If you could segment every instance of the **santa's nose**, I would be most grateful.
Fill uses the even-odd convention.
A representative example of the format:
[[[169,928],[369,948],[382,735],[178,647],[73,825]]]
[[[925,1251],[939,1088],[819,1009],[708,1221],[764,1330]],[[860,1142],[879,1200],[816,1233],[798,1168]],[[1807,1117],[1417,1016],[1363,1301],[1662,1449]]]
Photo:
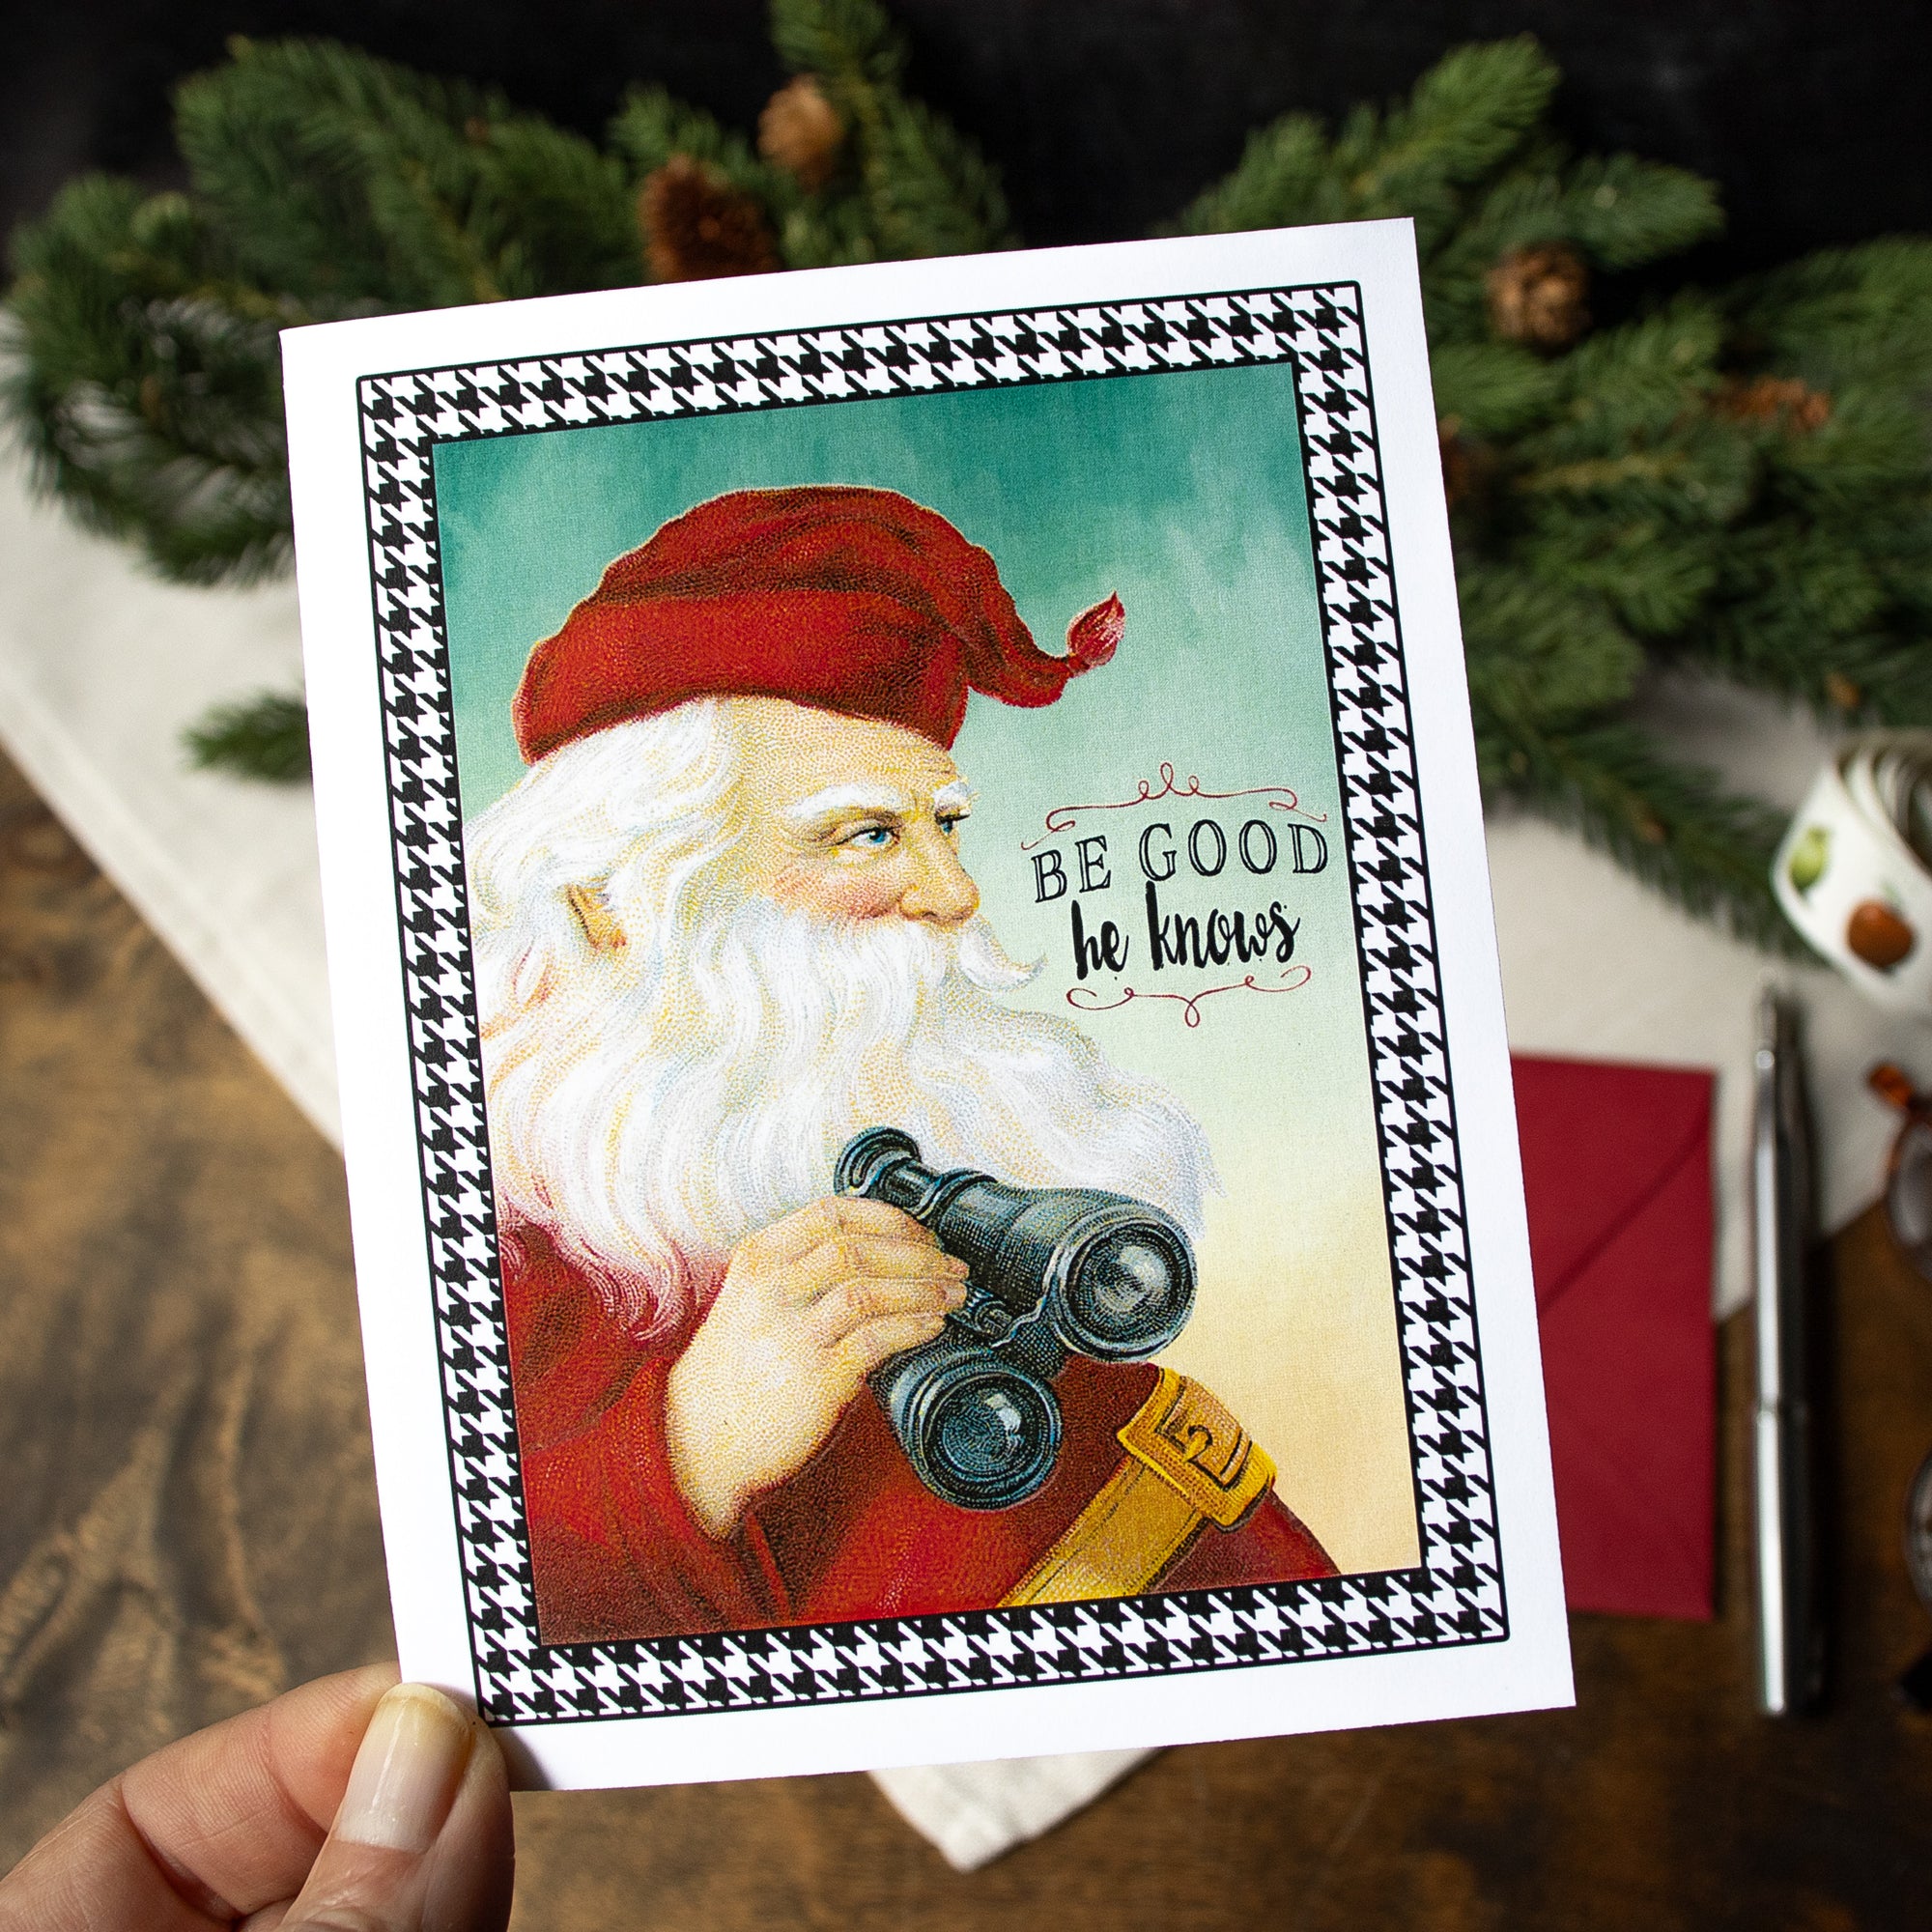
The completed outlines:
[[[909,878],[898,908],[904,917],[947,926],[957,925],[972,918],[980,906],[980,893],[950,839],[935,830],[925,838],[908,841]]]

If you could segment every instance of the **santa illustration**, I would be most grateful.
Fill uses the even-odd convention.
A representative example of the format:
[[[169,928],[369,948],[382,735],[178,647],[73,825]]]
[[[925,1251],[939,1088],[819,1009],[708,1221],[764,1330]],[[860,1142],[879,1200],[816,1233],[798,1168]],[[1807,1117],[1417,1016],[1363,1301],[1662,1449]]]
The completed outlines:
[[[527,775],[468,829],[471,911],[516,1408],[541,1633],[552,1643],[730,1630],[1206,1587],[1334,1574],[1323,1549],[1273,1493],[1269,1462],[1207,1389],[1149,1363],[1067,1357],[1052,1383],[1063,1420],[1050,1475],[1007,1507],[966,1507],[921,1480],[880,1403],[881,1370],[953,1330],[973,1267],[904,1208],[835,1187],[840,1151],[866,1128],[901,1129],[934,1170],[977,1169],[1017,1188],[1106,1189],[1195,1232],[1213,1171],[1203,1131],[1168,1093],[1110,1064],[1071,1023],[1002,1003],[1027,978],[995,939],[960,847],[975,795],[950,755],[971,693],[1036,707],[1115,654],[1124,616],[1113,598],[1073,621],[1065,657],[1037,647],[988,556],[935,512],[881,489],[813,487],[732,493],[697,506],[621,557],[528,661],[514,706]]]

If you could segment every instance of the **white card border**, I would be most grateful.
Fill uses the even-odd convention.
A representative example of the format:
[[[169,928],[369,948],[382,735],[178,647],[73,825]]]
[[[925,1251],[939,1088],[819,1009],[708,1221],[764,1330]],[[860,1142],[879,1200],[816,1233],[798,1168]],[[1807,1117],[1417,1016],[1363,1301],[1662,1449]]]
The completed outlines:
[[[636,290],[331,325],[283,336],[299,571],[333,997],[370,1398],[398,1639],[406,1673],[469,1694],[470,1652],[441,1412],[421,1397],[440,1383],[418,1173],[384,764],[356,403],[357,379],[380,370],[519,358],[592,348],[866,323],[880,317],[1131,301],[1267,285],[1352,279],[1363,292],[1457,1112],[1463,1143],[1486,1152],[1463,1177],[1497,1508],[1511,1526],[1501,1545],[1510,1634],[1483,1645],[1106,1681],[925,1693],[913,1698],[505,1727],[523,1781],[565,1786],[773,1775],[1328,1728],[1568,1703],[1570,1676],[1525,1225],[1513,1167],[1515,1121],[1445,515],[1436,475],[1426,351],[1408,223],[1393,222],[953,260]]]

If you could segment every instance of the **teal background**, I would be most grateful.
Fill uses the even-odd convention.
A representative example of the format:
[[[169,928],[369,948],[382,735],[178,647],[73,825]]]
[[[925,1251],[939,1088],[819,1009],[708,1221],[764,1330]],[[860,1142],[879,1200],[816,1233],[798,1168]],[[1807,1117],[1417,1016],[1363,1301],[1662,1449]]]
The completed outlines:
[[[1025,711],[975,696],[953,754],[981,796],[961,846],[997,929],[1015,956],[1049,960],[1025,1001],[1065,1013],[1071,976],[1068,901],[1037,904],[1032,861],[1021,849],[1055,804],[1124,799],[1167,763],[1211,791],[1286,783],[1337,833],[1335,764],[1292,370],[1272,365],[1023,385],[545,432],[442,444],[434,463],[465,814],[487,807],[521,776],[508,707],[527,654],[597,582],[609,561],[694,504],[729,489],[829,481],[894,488],[937,510],[988,552],[1043,648],[1060,651],[1068,620],[1112,590],[1127,608],[1126,638],[1111,665],[1073,681],[1055,706]],[[1297,958],[1315,969],[1311,987],[1292,995],[1219,994],[1187,1029],[1178,1009],[1146,1000],[1080,1021],[1109,1050],[1176,1086],[1211,1122],[1233,1087],[1251,1087],[1257,1030],[1290,1054],[1308,1082],[1366,1081],[1352,926],[1337,837],[1334,863],[1319,877],[1263,883],[1231,867],[1216,882],[1179,877],[1162,896],[1177,911],[1261,904],[1280,894],[1302,921]],[[1240,974],[1149,976],[1134,839],[1150,818],[1169,819],[1180,837],[1197,810],[1172,801],[1159,810],[1088,815],[1076,833],[1107,833],[1114,887],[1082,900],[1089,928],[1107,916],[1137,936],[1125,982],[1193,990]],[[1056,840],[1070,869],[1072,838]],[[1338,1148],[1321,1135],[1323,1165]]]
[[[1291,371],[1267,366],[1020,386],[538,433],[440,445],[435,467],[464,806],[472,814],[503,792],[523,771],[509,726],[509,700],[531,645],[555,630],[614,557],[694,504],[730,489],[831,481],[895,489],[939,511],[991,554],[1043,648],[1060,650],[1068,619],[1114,588],[1128,606],[1128,639],[1115,668],[1074,685],[1059,707],[1000,718],[1002,707],[976,699],[961,748],[1024,741],[1026,760],[1055,759],[1158,714],[1179,760],[1326,757],[1327,705],[1315,640],[1319,636]]]
[[[1346,1569],[1411,1561],[1415,1527],[1358,965],[1344,857],[1336,765],[1292,369],[1257,366],[1074,381],[534,433],[441,445],[435,471],[464,811],[478,812],[520,777],[508,708],[526,659],[619,554],[693,505],[729,489],[818,483],[886,486],[936,509],[990,554],[1040,644],[1060,652],[1069,619],[1113,590],[1126,606],[1125,637],[1112,664],[1074,679],[1054,706],[1024,711],[976,696],[953,755],[980,796],[961,842],[994,928],[1015,957],[1046,963],[1016,1002],[1072,1018],[1111,1058],[1170,1087],[1208,1129],[1222,1182],[1200,1251],[1203,1290],[1194,1320],[1167,1360],[1209,1381],[1294,1479],[1283,1492]],[[1187,1026],[1179,1004],[1141,997],[1107,1011],[1075,1011],[1068,897],[1037,904],[1031,842],[1053,807],[1127,800],[1167,764],[1209,792],[1288,785],[1328,834],[1332,863],[1317,876],[1251,878],[1234,858],[1216,880],[1179,875],[1161,891],[1165,911],[1260,910],[1278,897],[1301,923],[1295,960],[1313,975],[1298,991],[1215,993]],[[1137,837],[1151,820],[1167,820],[1179,845],[1195,816],[1217,815],[1232,844],[1245,817],[1286,822],[1262,800],[1170,801],[1086,814],[1054,844],[1076,882],[1075,837],[1105,835],[1112,884],[1081,897],[1089,932],[1110,918],[1130,937],[1127,971],[1087,982],[1103,1001],[1122,988],[1197,993],[1267,966],[1150,973]]]

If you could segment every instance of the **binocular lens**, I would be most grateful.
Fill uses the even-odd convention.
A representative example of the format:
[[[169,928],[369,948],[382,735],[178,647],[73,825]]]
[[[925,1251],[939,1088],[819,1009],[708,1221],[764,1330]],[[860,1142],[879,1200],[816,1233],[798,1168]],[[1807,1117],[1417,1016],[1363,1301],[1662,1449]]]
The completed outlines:
[[[1185,1321],[1192,1302],[1192,1280],[1174,1256],[1143,1229],[1129,1228],[1098,1241],[1083,1260],[1066,1293],[1067,1311],[1083,1335],[1096,1345],[1151,1351]]]
[[[971,1481],[998,1481],[1026,1455],[1027,1417],[1009,1387],[986,1385],[971,1391],[948,1406],[936,1421],[938,1440],[935,1446],[939,1460]]]
[[[968,1508],[1005,1508],[1032,1493],[1052,1470],[1061,1433],[1058,1406],[1043,1386],[1009,1371],[998,1369],[958,1381],[928,1411],[923,1444],[939,1492]]]
[[[902,1358],[883,1372],[881,1394],[888,1418],[923,1481],[944,1499],[968,1509],[1004,1509],[1036,1492],[1053,1469],[1061,1441],[1061,1414],[1051,1390],[1033,1376],[980,1350],[943,1342]]]
[[[1008,1509],[1037,1492],[1053,1472],[1061,1444],[1061,1413],[1050,1384],[1071,1350],[1100,1361],[1144,1360],[1171,1343],[1186,1323],[1195,1293],[1194,1255],[1183,1228],[1154,1207],[1099,1189],[1017,1187],[972,1169],[937,1172],[923,1165],[917,1141],[897,1128],[872,1127],[856,1134],[841,1151],[835,1172],[838,1190],[881,1200],[917,1219],[972,1267],[968,1301],[934,1341],[883,1363],[869,1378],[890,1426],[921,1479],[934,1493],[962,1508]]]

